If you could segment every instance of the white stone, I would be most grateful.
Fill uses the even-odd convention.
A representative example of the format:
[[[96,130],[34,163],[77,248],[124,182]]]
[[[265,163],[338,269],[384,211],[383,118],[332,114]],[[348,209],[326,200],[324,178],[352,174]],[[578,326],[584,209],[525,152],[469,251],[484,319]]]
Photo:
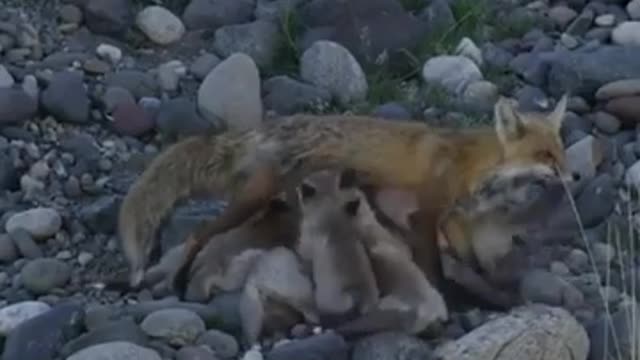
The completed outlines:
[[[50,305],[39,301],[24,301],[9,305],[0,309],[0,336],[6,336],[16,327],[23,322],[50,310]]]
[[[97,55],[104,59],[109,60],[113,64],[117,64],[122,58],[122,53],[121,49],[115,46],[106,43],[102,43],[97,47],[96,51]]]
[[[160,6],[148,6],[139,13],[136,18],[136,24],[141,30],[146,35],[154,42],[161,45],[166,45],[171,44],[181,39],[186,30],[185,27],[180,18],[175,15],[165,8]]]
[[[612,30],[611,37],[612,42],[619,45],[632,46],[640,46],[640,21],[626,21],[621,23]]]
[[[258,68],[253,60],[247,55],[243,53],[237,53],[230,56],[211,70],[199,87],[197,100],[198,108],[204,118],[214,123],[219,119],[225,122],[229,129],[247,129],[254,128],[262,122],[263,110],[261,95],[261,85]]]

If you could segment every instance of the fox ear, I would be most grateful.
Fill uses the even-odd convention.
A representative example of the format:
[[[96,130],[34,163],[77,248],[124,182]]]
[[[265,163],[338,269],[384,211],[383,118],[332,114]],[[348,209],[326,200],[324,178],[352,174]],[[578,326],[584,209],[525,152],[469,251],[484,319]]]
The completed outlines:
[[[559,100],[556,105],[553,111],[547,116],[547,120],[552,124],[556,131],[559,131],[565,118],[568,100],[569,95],[565,93]]]
[[[502,143],[516,140],[522,137],[524,133],[524,125],[521,118],[518,113],[516,107],[516,101],[512,99],[500,96],[494,107],[494,114],[495,128],[497,135]]]

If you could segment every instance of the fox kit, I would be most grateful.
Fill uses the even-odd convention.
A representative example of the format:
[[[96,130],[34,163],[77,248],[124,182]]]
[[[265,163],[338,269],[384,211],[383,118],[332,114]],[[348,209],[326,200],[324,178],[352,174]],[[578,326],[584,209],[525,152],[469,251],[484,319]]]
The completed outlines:
[[[320,171],[306,178],[299,188],[302,220],[300,227],[300,235],[297,251],[312,277],[314,284],[315,303],[323,326],[332,326],[332,324],[355,315],[361,315],[371,310],[378,301],[379,293],[369,258],[363,243],[363,234],[355,229],[352,218],[356,215],[359,198],[357,192],[340,189],[349,184],[343,184],[343,180],[336,171]]]
[[[346,170],[340,173],[330,172],[323,174],[325,184],[311,178],[311,186],[305,183],[301,186],[303,222],[301,226],[300,246],[326,247],[328,242],[334,242],[333,251],[323,263],[323,268],[314,268],[315,286],[324,286],[334,292],[327,302],[334,306],[337,299],[343,299],[340,303],[351,306],[355,304],[354,299],[366,300],[366,306],[353,317],[346,319],[336,326],[336,330],[344,335],[363,335],[375,331],[404,331],[415,334],[448,319],[448,311],[442,296],[429,282],[423,272],[413,261],[410,249],[403,239],[396,236],[380,223],[365,197]],[[345,284],[363,290],[346,298]],[[322,315],[322,303],[316,294],[316,304],[320,318]],[[355,255],[349,249],[355,245],[361,246],[361,254]],[[338,256],[342,256],[333,265],[330,260]],[[359,256],[367,256],[367,262],[360,261]],[[347,310],[347,306],[343,306],[340,310]],[[322,285],[323,279],[328,284]]]
[[[304,271],[298,256],[291,249],[281,246],[269,250],[265,250],[252,267],[244,286],[239,305],[239,311],[245,340],[249,346],[254,345],[262,334],[285,330],[302,321],[316,325],[319,321],[314,302],[312,281]]]
[[[218,239],[210,242],[197,257],[190,271],[185,299],[189,301],[206,301],[215,293],[240,289],[245,283],[246,277],[257,258],[263,254],[263,250],[282,246],[291,248],[298,238],[300,215],[297,202],[290,202],[283,193],[269,201],[266,208],[262,210],[251,219],[228,232],[217,235]],[[176,268],[180,265],[184,244],[180,244],[166,253],[158,264],[150,268],[145,274],[144,281],[145,286],[154,285],[157,292],[171,290],[170,279]]]
[[[265,205],[273,195],[284,189],[293,188],[306,176],[316,171],[333,168],[350,168],[362,175],[366,182],[379,189],[392,188],[405,190],[417,194],[420,240],[413,247],[417,263],[427,273],[438,271],[439,265],[430,263],[437,237],[437,227],[443,211],[451,206],[457,199],[467,197],[490,176],[512,177],[526,172],[534,176],[566,177],[565,156],[559,133],[564,116],[567,99],[565,95],[550,114],[520,114],[514,109],[511,101],[501,97],[495,105],[495,126],[476,129],[452,129],[432,128],[417,122],[388,121],[362,116],[327,115],[292,115],[254,129],[196,136],[181,141],[169,147],[154,159],[130,189],[121,206],[119,221],[119,232],[130,262],[130,282],[134,286],[141,281],[146,263],[145,256],[132,255],[130,249],[144,249],[143,254],[148,256],[153,238],[162,221],[179,201],[196,193],[204,193],[229,201],[227,208],[217,217],[200,225],[187,239],[183,261],[174,278],[174,287],[182,295],[191,264],[197,254],[213,235],[225,232],[240,225]],[[468,242],[467,238],[448,237],[450,241]]]

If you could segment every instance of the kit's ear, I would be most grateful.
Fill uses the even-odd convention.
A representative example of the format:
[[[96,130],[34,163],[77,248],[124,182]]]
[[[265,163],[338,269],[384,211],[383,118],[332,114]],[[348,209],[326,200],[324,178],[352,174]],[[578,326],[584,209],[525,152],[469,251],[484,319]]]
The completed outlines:
[[[356,216],[361,203],[361,199],[356,199],[346,202],[344,205],[344,209],[346,214],[350,216]]]

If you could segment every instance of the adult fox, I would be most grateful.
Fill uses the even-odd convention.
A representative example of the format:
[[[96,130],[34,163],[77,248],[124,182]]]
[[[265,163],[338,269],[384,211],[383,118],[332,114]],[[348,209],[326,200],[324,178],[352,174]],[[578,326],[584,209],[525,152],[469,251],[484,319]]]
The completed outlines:
[[[412,246],[416,262],[427,275],[440,271],[436,233],[443,214],[459,200],[470,197],[489,180],[529,176],[533,178],[570,179],[566,164],[560,130],[566,111],[567,95],[563,95],[550,113],[523,113],[517,110],[515,100],[500,97],[494,107],[494,126],[469,129],[434,128],[418,122],[391,121],[362,116],[329,115],[321,116],[300,114],[289,116],[251,130],[193,136],[170,146],[154,159],[129,190],[121,206],[119,217],[119,233],[130,268],[130,285],[135,288],[140,284],[159,226],[180,200],[202,193],[228,201],[228,207],[216,218],[202,223],[187,239],[183,261],[174,277],[174,287],[180,295],[184,292],[192,261],[203,246],[213,235],[227,231],[241,224],[266,205],[275,194],[298,185],[304,177],[316,171],[331,168],[349,168],[355,170],[364,182],[378,189],[399,189],[416,195],[419,210],[417,222],[421,239]],[[465,234],[475,227],[473,213],[455,219],[458,234]],[[464,243],[452,245],[453,249],[465,249],[472,240],[463,236],[450,236],[449,240]]]

